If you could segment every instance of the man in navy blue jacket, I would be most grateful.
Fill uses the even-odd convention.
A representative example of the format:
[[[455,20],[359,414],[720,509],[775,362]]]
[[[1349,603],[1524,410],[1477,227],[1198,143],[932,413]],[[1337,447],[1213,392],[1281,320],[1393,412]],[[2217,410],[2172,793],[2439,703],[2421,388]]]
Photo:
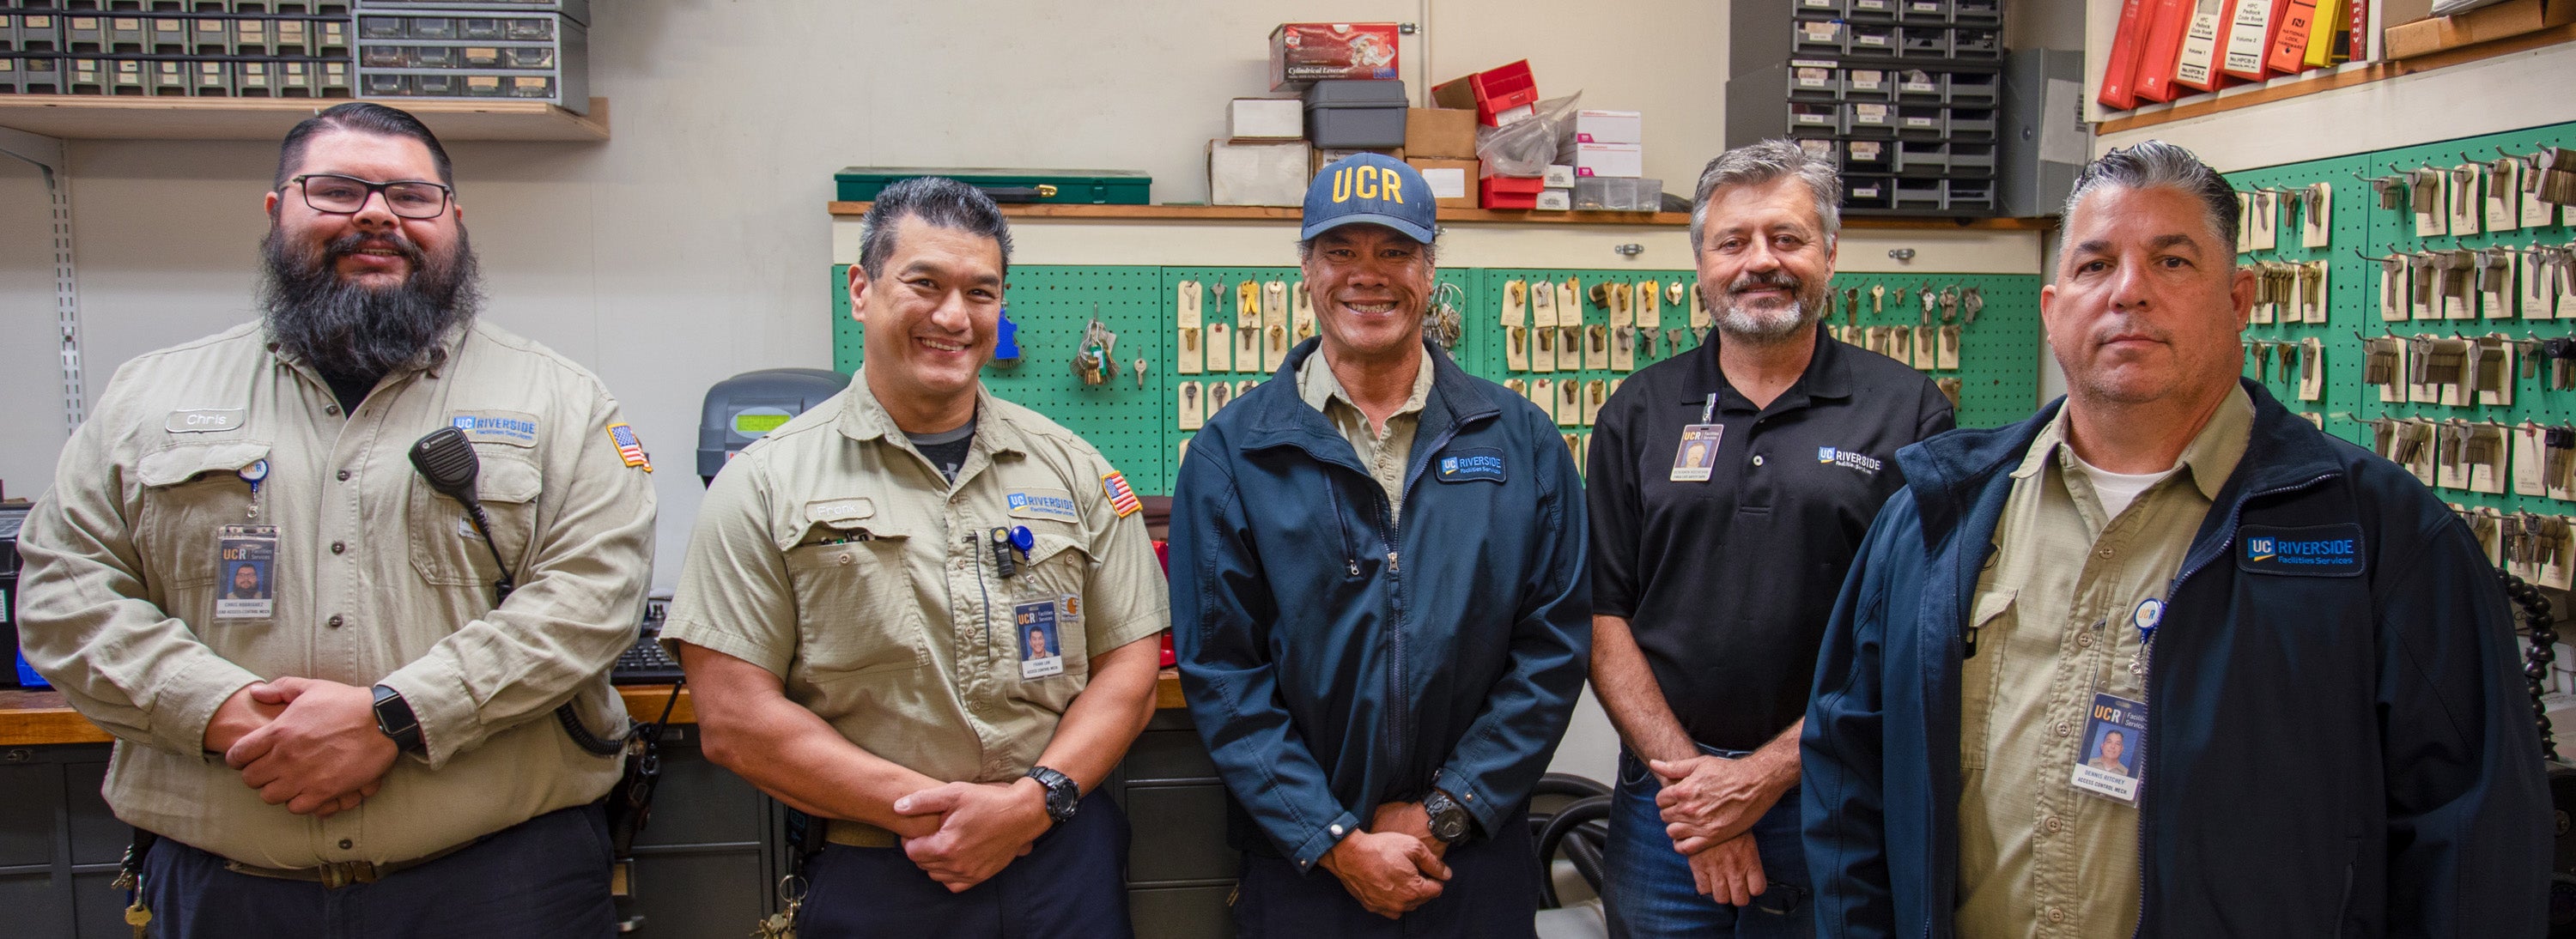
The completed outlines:
[[[1466,374],[1422,337],[1422,318],[1434,291],[1434,198],[1419,173],[1400,161],[1363,153],[1328,165],[1309,188],[1299,248],[1321,335],[1291,351],[1277,375],[1212,418],[1196,437],[1175,486],[1170,572],[1180,673],[1192,716],[1231,794],[1228,840],[1244,854],[1234,914],[1244,936],[1532,936],[1539,874],[1526,818],[1527,800],[1565,729],[1585,673],[1589,636],[1583,492],[1570,455],[1549,417],[1522,397]]]
[[[2234,264],[2237,205],[2228,184],[2184,149],[2153,141],[2111,152],[2082,173],[2068,202],[2059,272],[2042,293],[2043,320],[2070,389],[2063,402],[2014,427],[1947,434],[1897,453],[1907,484],[1880,515],[1836,604],[1803,734],[1806,850],[1817,892],[1819,934],[1837,936],[2539,936],[2552,835],[2541,754],[2498,578],[2467,528],[2405,470],[2320,431],[2235,374],[2255,282]]]

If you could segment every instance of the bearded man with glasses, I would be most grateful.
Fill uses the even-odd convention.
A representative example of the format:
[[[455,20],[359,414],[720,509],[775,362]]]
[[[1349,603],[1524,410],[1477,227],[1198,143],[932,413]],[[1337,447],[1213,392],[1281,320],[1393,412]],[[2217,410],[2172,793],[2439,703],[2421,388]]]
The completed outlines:
[[[603,796],[619,779],[626,716],[607,673],[632,638],[649,576],[655,511],[647,456],[599,380],[561,355],[477,320],[478,279],[444,149],[409,113],[353,102],[328,109],[289,131],[270,193],[261,320],[129,361],[108,385],[91,419],[74,432],[22,536],[21,642],[29,660],[87,717],[118,738],[103,795],[136,833],[137,898],[154,934],[200,937],[611,936],[615,930]],[[415,473],[406,452],[430,433],[461,436],[476,458],[480,519]],[[256,596],[217,596],[243,568],[269,575]]]

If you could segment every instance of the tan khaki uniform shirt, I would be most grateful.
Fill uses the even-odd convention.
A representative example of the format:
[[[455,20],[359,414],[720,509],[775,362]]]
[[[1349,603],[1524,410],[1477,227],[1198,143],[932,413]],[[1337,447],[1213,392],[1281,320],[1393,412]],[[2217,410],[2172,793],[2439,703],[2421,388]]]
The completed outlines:
[[[1972,939],[2003,937],[2126,937],[2133,933],[2140,912],[2139,814],[2134,806],[2075,789],[2069,781],[2085,747],[2086,716],[2096,691],[2144,702],[2143,684],[2131,668],[2142,648],[2133,613],[2146,598],[2162,601],[2215,497],[2247,448],[2253,416],[2250,398],[2238,387],[2182,453],[2176,472],[2142,492],[2117,518],[2110,518],[2065,442],[2064,411],[2036,437],[2019,468],[1997,530],[1999,552],[1980,580],[1971,613],[1977,652],[1962,665],[1959,935]],[[2150,773],[2140,741],[2130,740],[2123,758],[2134,776]]]
[[[255,323],[127,362],[62,452],[55,487],[38,503],[25,528],[22,642],[29,657],[84,715],[118,737],[104,792],[120,819],[249,865],[302,869],[327,862],[408,860],[440,851],[546,812],[595,800],[617,780],[621,761],[579,750],[548,712],[569,696],[594,733],[608,737],[626,724],[607,669],[634,636],[650,574],[655,503],[646,471],[625,464],[605,427],[621,421],[616,404],[593,375],[542,346],[480,322],[452,336],[445,365],[388,375],[349,417],[316,371],[272,352]],[[427,757],[398,757],[378,793],[358,808],[321,820],[264,803],[217,754],[201,754],[204,730],[219,705],[250,682],[288,675],[399,689],[421,721]],[[465,418],[481,463],[477,490],[518,586],[503,608],[492,608],[496,568],[457,502],[434,494],[406,459],[416,439]],[[219,526],[246,522],[256,501],[258,523],[278,526],[273,617],[217,620]],[[263,458],[269,468],[255,495],[237,471]]]
[[[1160,632],[1169,626],[1167,588],[1139,512],[1118,513],[1104,486],[1113,469],[1088,443],[1034,412],[980,391],[972,447],[952,484],[921,456],[869,392],[862,373],[848,389],[765,435],[726,466],[702,503],[663,640],[696,645],[748,661],[781,676],[787,698],[821,716],[852,743],[877,756],[943,781],[1004,782],[1034,766],[1066,708],[1087,683],[1090,657]],[[1080,617],[1060,622],[1061,674],[1024,680],[1013,604],[1063,595],[1077,597]],[[990,538],[992,528],[1029,527],[1036,544],[1011,580],[997,576]]]
[[[1302,363],[1297,374],[1298,395],[1308,405],[1320,411],[1352,445],[1359,459],[1386,493],[1391,519],[1400,517],[1403,499],[1403,483],[1416,430],[1433,382],[1434,367],[1426,346],[1411,392],[1402,406],[1389,417],[1382,432],[1375,428],[1348,395],[1319,349]]]

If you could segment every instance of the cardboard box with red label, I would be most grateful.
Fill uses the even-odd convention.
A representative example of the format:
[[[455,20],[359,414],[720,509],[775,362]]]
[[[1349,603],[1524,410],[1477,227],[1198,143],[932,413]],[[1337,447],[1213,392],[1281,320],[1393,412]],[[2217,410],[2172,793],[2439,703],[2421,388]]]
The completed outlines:
[[[1398,79],[1398,24],[1389,23],[1284,23],[1275,28],[1270,39],[1270,78],[1272,91],[1298,90],[1319,79]]]

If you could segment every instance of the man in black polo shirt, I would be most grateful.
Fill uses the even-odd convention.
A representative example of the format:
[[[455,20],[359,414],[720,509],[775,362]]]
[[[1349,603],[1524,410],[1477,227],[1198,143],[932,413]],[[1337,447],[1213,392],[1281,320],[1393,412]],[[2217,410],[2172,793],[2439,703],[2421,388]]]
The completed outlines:
[[[1837,589],[1880,504],[1903,485],[1892,456],[1898,448],[1953,427],[1953,408],[1928,378],[1904,365],[1820,334],[1835,256],[1840,184],[1832,167],[1782,140],[1725,152],[1707,166],[1697,188],[1690,231],[1703,297],[1715,318],[1717,340],[1636,373],[1603,408],[1593,436],[1589,480],[1595,637],[1591,681],[1624,743],[1605,865],[1605,903],[1613,936],[1811,936],[1797,797],[1799,732],[1820,643]]]

